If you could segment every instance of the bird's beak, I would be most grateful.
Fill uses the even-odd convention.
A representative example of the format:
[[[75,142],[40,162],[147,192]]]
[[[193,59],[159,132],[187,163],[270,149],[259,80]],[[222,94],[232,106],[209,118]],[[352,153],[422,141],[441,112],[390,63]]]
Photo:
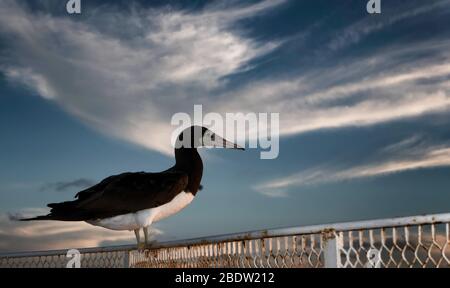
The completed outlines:
[[[225,148],[230,149],[245,150],[244,148],[219,136],[216,134],[214,134],[214,137],[205,137],[205,139],[203,139],[203,143],[205,147]]]

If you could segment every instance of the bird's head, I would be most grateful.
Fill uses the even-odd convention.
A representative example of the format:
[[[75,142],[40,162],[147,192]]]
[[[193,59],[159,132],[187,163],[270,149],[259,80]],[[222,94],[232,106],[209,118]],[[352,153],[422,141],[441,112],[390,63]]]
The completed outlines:
[[[226,140],[207,128],[200,126],[192,126],[182,131],[178,137],[176,143],[176,148],[198,148],[202,147],[215,148],[227,148],[232,149],[245,150],[245,149],[236,144]]]

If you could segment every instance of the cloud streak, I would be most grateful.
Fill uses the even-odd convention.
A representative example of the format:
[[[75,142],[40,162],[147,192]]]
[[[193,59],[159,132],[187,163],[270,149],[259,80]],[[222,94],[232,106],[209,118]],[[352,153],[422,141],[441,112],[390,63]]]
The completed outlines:
[[[58,192],[62,192],[73,188],[82,189],[87,188],[96,184],[96,182],[90,179],[81,178],[76,180],[68,181],[63,181],[51,183],[48,183],[42,186],[40,190],[43,191],[49,190],[53,190]]]
[[[450,42],[438,37],[413,45],[394,45],[378,48],[375,52],[328,62],[326,66],[312,66],[300,71],[282,75],[274,75],[270,78],[255,78],[236,85],[229,76],[259,69],[255,61],[283,47],[284,43],[296,40],[262,41],[252,38],[235,24],[243,19],[264,15],[283,5],[287,1],[263,1],[249,5],[228,6],[224,4],[213,4],[199,11],[142,8],[118,12],[111,5],[107,13],[92,11],[85,21],[74,21],[69,17],[60,17],[34,13],[13,1],[5,0],[0,3],[0,36],[9,40],[0,69],[11,79],[27,85],[40,96],[57,103],[67,111],[100,131],[167,154],[171,154],[170,136],[173,129],[169,124],[171,116],[177,112],[192,113],[193,104],[204,104],[204,112],[281,112],[280,134],[291,135],[324,129],[370,125],[433,113],[444,113],[450,110],[450,88],[445,79],[450,77]],[[398,21],[414,21],[415,17],[426,17],[440,5],[430,7],[424,5],[386,21],[358,32],[348,32],[341,35],[359,35],[357,42],[362,41],[364,35],[379,31]],[[314,56],[319,59],[346,47],[346,45],[330,45],[326,54]],[[352,31],[357,23],[352,23],[343,30]]]
[[[202,100],[208,92],[219,86],[224,76],[240,71],[248,61],[267,53],[277,46],[275,42],[260,45],[228,29],[230,23],[250,14],[255,15],[284,1],[268,1],[239,9],[212,10],[191,14],[180,11],[157,11],[152,9],[132,10],[127,12],[96,15],[109,25],[121,18],[123,27],[132,27],[135,36],[122,40],[118,34],[103,33],[97,25],[73,21],[69,18],[36,14],[12,0],[0,2],[1,32],[12,44],[6,52],[9,60],[0,67],[7,76],[28,86],[44,98],[57,102],[68,111],[99,130],[166,153],[171,153],[170,142],[170,118],[173,113],[186,110]],[[194,91],[189,96],[185,91]],[[116,26],[118,32],[122,29]]]
[[[406,19],[413,17],[418,17],[422,14],[428,13],[432,11],[441,10],[447,8],[450,1],[448,0],[442,0],[440,1],[435,1],[419,7],[409,9],[403,5],[401,5],[401,10],[393,12],[389,11],[393,16],[389,17],[387,21],[377,21],[369,17],[362,20],[348,27],[328,44],[328,47],[333,50],[341,49],[349,45],[355,44],[361,41],[366,36],[386,28]]]
[[[411,170],[450,166],[450,147],[447,145],[429,146],[418,136],[416,135],[397,143],[390,145],[382,149],[378,155],[381,160],[366,164],[362,164],[349,167],[344,167],[331,164],[313,168],[281,178],[272,180],[253,187],[257,191],[264,195],[271,197],[283,197],[287,196],[287,189],[312,185],[316,185],[372,177],[377,177]]]

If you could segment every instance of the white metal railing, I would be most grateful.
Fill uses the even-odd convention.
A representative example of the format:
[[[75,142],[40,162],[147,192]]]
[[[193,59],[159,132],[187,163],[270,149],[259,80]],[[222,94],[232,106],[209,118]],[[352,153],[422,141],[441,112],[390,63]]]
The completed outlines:
[[[344,268],[367,267],[450,267],[450,213],[442,214],[320,225],[267,230],[157,243],[145,251],[137,251],[136,246],[132,245],[98,248],[79,249],[81,257],[81,267],[250,267],[329,267]],[[0,254],[0,267],[65,267],[69,259],[66,256],[67,250]]]

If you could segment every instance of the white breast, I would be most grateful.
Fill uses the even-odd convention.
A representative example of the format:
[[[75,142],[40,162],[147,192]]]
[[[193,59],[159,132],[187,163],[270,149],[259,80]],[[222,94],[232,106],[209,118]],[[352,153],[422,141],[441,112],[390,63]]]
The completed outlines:
[[[163,205],[153,208],[137,211],[139,212],[115,216],[114,217],[90,221],[85,221],[90,224],[103,227],[114,230],[134,230],[146,227],[157,221],[170,216],[178,212],[190,204],[194,197],[192,193],[184,191],[180,193],[169,202]]]

